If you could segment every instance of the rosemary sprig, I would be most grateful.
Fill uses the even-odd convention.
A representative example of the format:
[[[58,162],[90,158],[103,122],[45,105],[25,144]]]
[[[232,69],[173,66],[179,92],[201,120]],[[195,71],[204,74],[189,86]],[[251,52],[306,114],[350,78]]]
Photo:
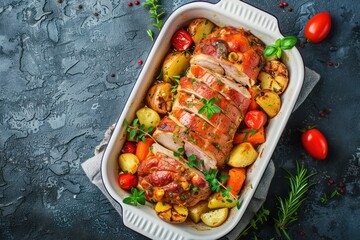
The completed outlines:
[[[310,178],[316,174],[313,173],[309,174],[302,164],[300,167],[297,162],[297,174],[293,175],[289,172],[289,183],[291,189],[287,197],[288,198],[283,199],[279,196],[278,199],[280,207],[278,207],[279,211],[278,212],[278,216],[275,220],[275,229],[279,235],[283,234],[287,239],[291,239],[287,231],[287,227],[292,223],[296,221],[297,219],[296,213],[306,198],[306,194],[308,191],[314,184],[310,184],[309,181]]]
[[[240,234],[236,239],[237,240],[241,239],[241,237],[246,236],[251,228],[257,230],[258,228],[258,224],[262,224],[266,222],[268,217],[270,213],[270,211],[262,206],[258,212],[256,213],[254,217],[250,222]]]
[[[146,0],[146,2],[142,5],[145,7],[149,7],[150,18],[155,19],[156,23],[153,23],[153,27],[154,26],[160,30],[163,25],[163,20],[160,18],[166,13],[160,9],[164,7],[162,5],[158,3],[160,1],[158,0]]]
[[[153,31],[151,29],[147,29],[147,33],[152,41],[154,41]]]

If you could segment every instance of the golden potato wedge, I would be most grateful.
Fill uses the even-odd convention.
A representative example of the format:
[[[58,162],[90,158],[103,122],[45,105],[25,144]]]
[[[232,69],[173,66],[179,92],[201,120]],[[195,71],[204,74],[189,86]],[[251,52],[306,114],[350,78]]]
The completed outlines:
[[[211,33],[215,25],[210,21],[208,19],[202,18],[197,18],[199,19],[195,19],[189,24],[188,29],[188,31],[192,38],[195,43],[195,44],[199,42],[203,39],[210,33]]]
[[[260,91],[255,100],[258,105],[265,111],[270,118],[272,118],[276,116],[280,110],[281,106],[281,100],[278,94],[272,91],[269,91],[264,90]]]
[[[186,207],[178,205],[171,205],[167,203],[159,202],[155,205],[155,210],[158,216],[162,219],[168,222],[173,223],[181,223],[185,221],[188,215],[188,210]]]
[[[211,211],[201,214],[201,219],[207,226],[214,227],[220,226],[221,224],[225,222],[228,216],[228,212],[229,212],[228,208],[222,208],[218,209],[212,210]]]
[[[150,127],[151,127],[155,128],[160,122],[160,117],[158,113],[152,109],[147,107],[143,107],[136,112],[136,115],[138,119],[140,124],[144,124],[146,129],[147,129]]]
[[[189,216],[191,220],[195,223],[198,223],[201,219],[201,214],[202,214],[209,211],[210,209],[208,207],[208,202],[206,201],[200,201],[200,202],[195,205],[196,206],[191,207],[190,206],[188,210],[189,212]]]
[[[163,63],[162,70],[164,83],[165,82],[171,83],[174,82],[173,77],[176,76],[183,74],[187,69],[190,65],[190,62],[191,54],[187,52],[173,52],[169,54],[168,54]]]
[[[149,107],[157,112],[161,114],[164,114],[171,111],[173,98],[173,94],[171,90],[172,85],[169,83],[159,83],[154,85],[149,89],[149,90],[146,97],[146,102]]]
[[[161,202],[157,202],[157,204],[155,206],[155,210],[158,216],[162,219],[168,222],[171,222],[171,212],[172,206],[169,204]]]
[[[231,197],[223,197],[220,191],[210,196],[208,203],[208,208],[213,209],[222,208],[226,207],[227,208],[231,208],[237,205],[237,201],[235,198]]]
[[[275,92],[278,94],[282,94],[285,90],[288,84],[289,78],[288,70],[286,66],[282,62],[275,60],[271,60],[273,61],[268,61],[262,70],[259,74],[258,79],[260,81],[260,85],[261,89],[267,89]]]
[[[131,153],[124,153],[120,155],[118,160],[120,168],[123,172],[128,173],[135,174],[137,171],[140,162],[136,155],[135,155]]]
[[[258,157],[258,153],[250,142],[243,142],[233,148],[230,154],[229,160],[227,164],[233,167],[244,167],[248,166],[254,162],[257,158]]]

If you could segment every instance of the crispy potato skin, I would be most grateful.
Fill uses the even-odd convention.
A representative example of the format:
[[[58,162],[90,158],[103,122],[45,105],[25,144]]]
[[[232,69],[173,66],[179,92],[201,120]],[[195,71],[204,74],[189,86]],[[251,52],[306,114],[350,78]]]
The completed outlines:
[[[135,174],[137,171],[140,162],[136,155],[135,155],[131,153],[124,153],[120,155],[118,160],[119,162],[120,169],[124,172],[127,173]]]
[[[282,94],[285,90],[288,84],[289,80],[289,75],[287,67],[282,62],[275,60],[271,60],[273,61],[268,61],[260,73],[258,77],[259,82],[260,80],[260,85],[261,89],[267,89],[273,91],[274,91],[278,94]]]
[[[167,203],[159,202],[155,205],[155,210],[158,216],[162,219],[170,223],[181,223],[185,221],[188,215],[188,210],[186,207],[178,205],[171,205]]]
[[[172,83],[174,82],[173,77],[184,73],[190,65],[190,60],[191,56],[192,55],[187,52],[183,51],[185,52],[172,52],[166,56],[166,57],[163,63],[162,69],[163,77],[163,81],[168,83]]]
[[[198,223],[201,219],[201,214],[202,214],[209,211],[210,209],[208,207],[208,202],[206,201],[200,201],[199,203],[192,207],[189,207],[189,216],[191,220],[195,223]]]
[[[262,90],[258,95],[255,100],[258,105],[265,111],[267,115],[271,118],[275,117],[279,112],[281,107],[281,100],[278,94],[272,91],[268,90]]]
[[[228,212],[229,212],[228,208],[222,208],[218,209],[212,210],[211,211],[201,214],[201,219],[206,225],[211,227],[215,227],[219,226],[225,222],[228,216]]]
[[[149,90],[146,97],[146,102],[149,107],[157,112],[161,114],[164,114],[171,111],[172,106],[173,94],[171,91],[172,84],[163,82],[162,83],[158,83],[152,86]]]
[[[203,39],[210,33],[211,33],[215,26],[215,24],[208,20],[204,18],[199,18],[194,20],[189,24],[188,29],[189,34],[191,35],[194,42],[197,43],[201,41]]]
[[[150,127],[156,128],[158,124],[159,124],[161,119],[160,118],[159,114],[154,110],[150,108],[146,107],[143,107],[136,112],[136,115],[139,120],[140,125],[141,124],[144,124],[146,129],[147,129]]]
[[[230,154],[229,160],[227,164],[233,167],[244,167],[248,166],[254,162],[257,158],[258,157],[258,153],[252,145],[252,144],[248,142],[244,142],[239,144],[234,147]]]

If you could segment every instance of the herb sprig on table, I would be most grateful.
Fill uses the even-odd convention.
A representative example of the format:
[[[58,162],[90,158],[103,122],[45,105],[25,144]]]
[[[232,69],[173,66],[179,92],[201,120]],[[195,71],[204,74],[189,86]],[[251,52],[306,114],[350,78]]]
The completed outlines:
[[[159,5],[159,0],[146,0],[146,2],[142,5],[145,7],[149,7],[150,18],[155,20],[155,23],[151,24],[154,26],[159,30],[162,28],[163,24],[163,20],[161,19],[162,17],[165,13],[162,9],[163,7],[160,3]],[[154,40],[153,33],[151,29],[148,29],[147,32],[149,36],[152,40]]]

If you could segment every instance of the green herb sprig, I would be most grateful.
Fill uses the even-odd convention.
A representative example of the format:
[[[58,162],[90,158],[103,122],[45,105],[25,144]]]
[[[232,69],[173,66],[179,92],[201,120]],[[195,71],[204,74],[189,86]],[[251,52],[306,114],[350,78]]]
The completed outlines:
[[[327,194],[325,193],[322,194],[320,200],[320,201],[324,206],[328,201],[328,200],[332,199],[336,197],[341,196],[341,194],[338,190],[334,190],[330,195],[331,196],[327,196]]]
[[[163,7],[163,5],[159,4],[159,0],[146,0],[144,4],[142,5],[145,7],[149,7],[150,18],[154,19],[155,21],[156,22],[151,25],[155,26],[159,31],[162,28],[163,24],[163,20],[161,19],[162,17],[165,13],[162,9]],[[153,33],[151,29],[148,29],[147,32],[152,41],[154,40]]]
[[[289,177],[290,191],[288,195],[285,199],[278,197],[279,207],[278,216],[275,220],[275,229],[279,235],[283,234],[287,239],[291,239],[287,232],[287,228],[289,225],[297,220],[296,212],[297,212],[303,202],[305,201],[307,192],[314,184],[309,183],[310,178],[316,174],[312,174],[314,173],[309,174],[306,168],[302,165],[301,168],[297,162],[297,174],[293,175],[289,172]]]
[[[200,114],[201,114],[205,113],[207,118],[210,119],[211,119],[214,113],[220,113],[221,111],[221,109],[215,105],[214,104],[216,103],[216,99],[214,97],[208,100],[204,98],[203,97],[200,101],[205,105],[199,109],[198,112]]]
[[[279,58],[281,58],[283,50],[287,50],[290,49],[295,46],[297,42],[297,38],[293,36],[286,36],[285,38],[279,39],[276,40],[274,45],[267,45],[264,51],[264,56],[267,58],[271,56],[275,55]]]
[[[131,188],[131,192],[130,196],[123,199],[123,203],[128,204],[134,203],[132,204],[135,206],[139,205],[137,204],[145,205],[145,200],[144,195],[145,191],[143,190],[139,191],[135,188]]]
[[[258,224],[262,224],[266,222],[270,213],[270,211],[262,206],[258,212],[256,213],[254,217],[241,233],[236,239],[237,240],[241,239],[241,237],[248,235],[249,231],[250,230],[252,229],[257,230],[258,228]]]
[[[125,119],[124,123],[126,126],[126,130],[129,134],[130,138],[133,139],[138,142],[140,140],[144,142],[146,142],[146,136],[151,137],[156,143],[156,140],[152,137],[150,133],[153,131],[153,127],[151,126],[146,129],[145,125],[143,124],[139,124],[139,122],[138,118],[135,118],[132,123],[131,125],[128,123],[126,119]]]

